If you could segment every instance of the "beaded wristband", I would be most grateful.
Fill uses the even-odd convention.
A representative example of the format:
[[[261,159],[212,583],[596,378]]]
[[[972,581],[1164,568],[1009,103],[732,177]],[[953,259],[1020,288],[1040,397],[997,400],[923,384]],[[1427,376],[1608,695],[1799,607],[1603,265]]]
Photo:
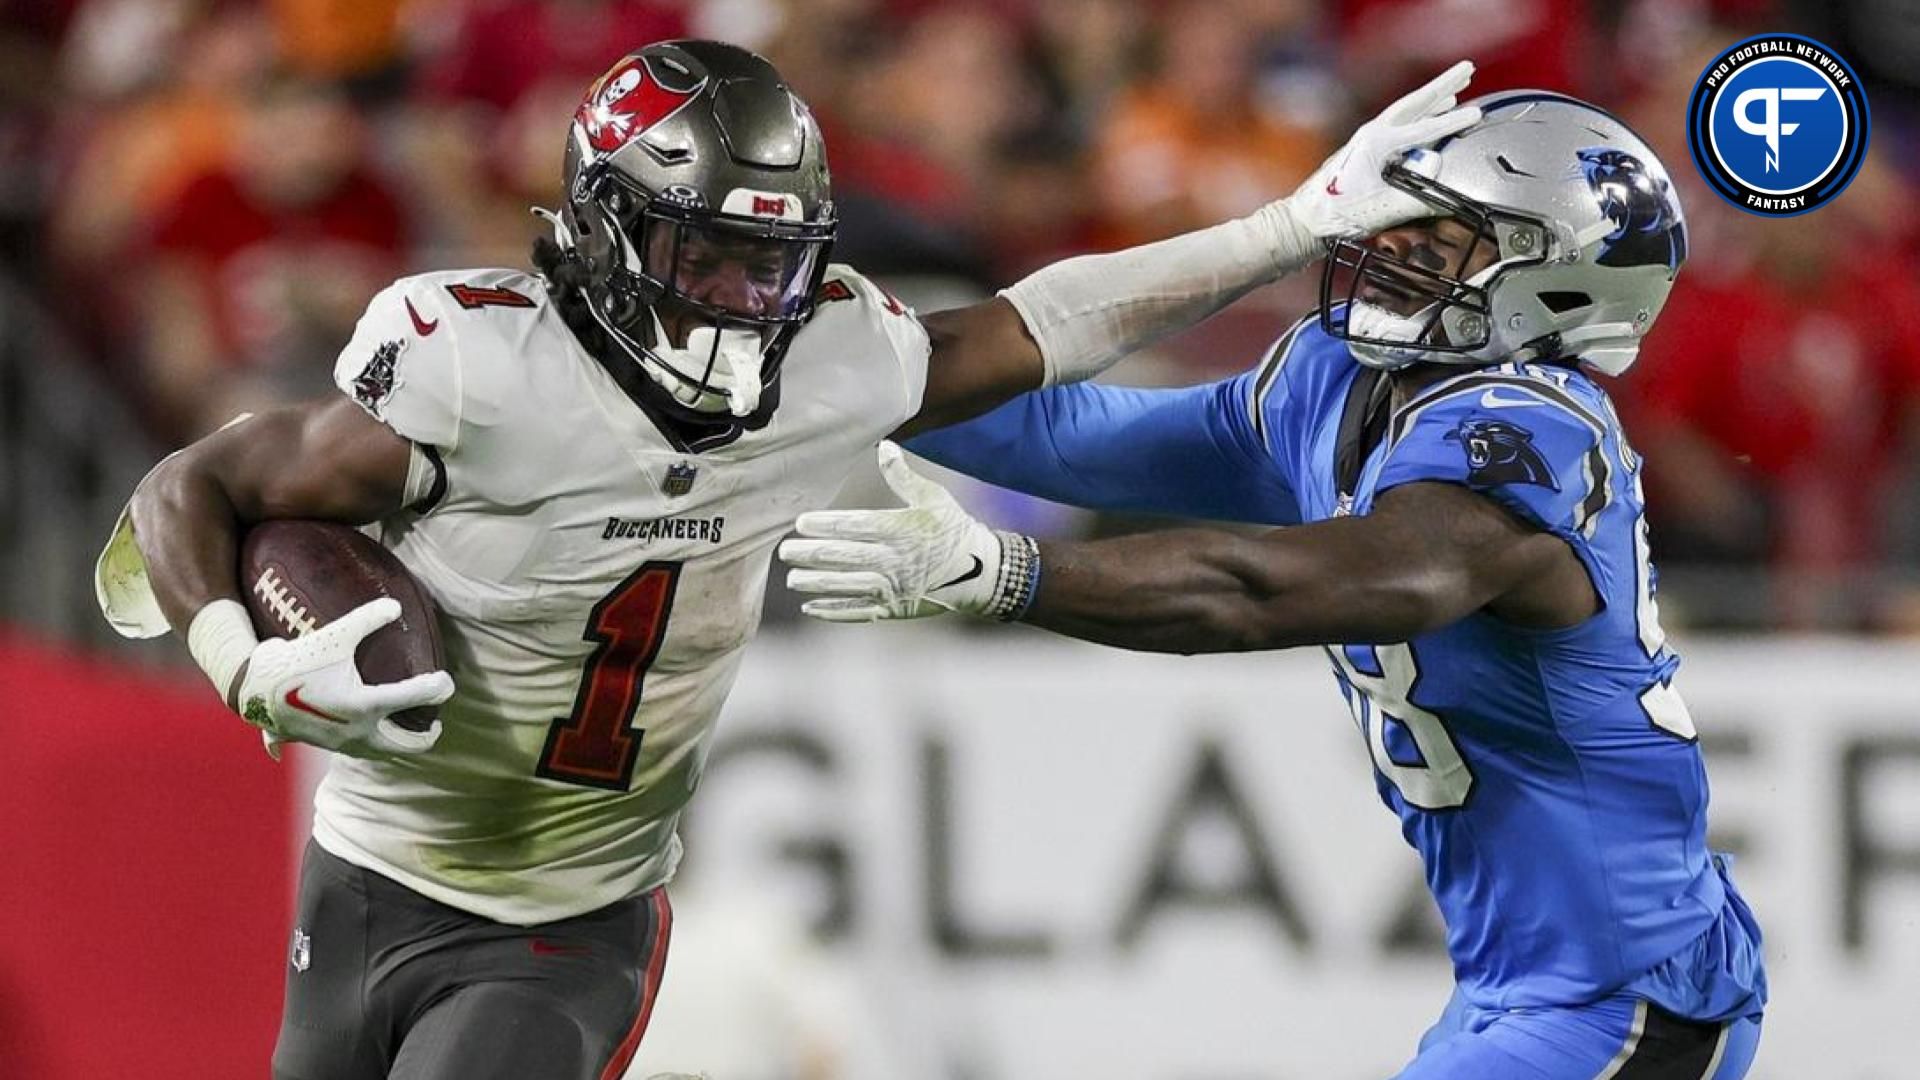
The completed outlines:
[[[1027,611],[1037,590],[1041,569],[1041,560],[1037,543],[1031,536],[1001,531],[995,531],[1001,542],[1001,562],[995,591],[984,613],[987,617],[1006,622],[1018,620]]]

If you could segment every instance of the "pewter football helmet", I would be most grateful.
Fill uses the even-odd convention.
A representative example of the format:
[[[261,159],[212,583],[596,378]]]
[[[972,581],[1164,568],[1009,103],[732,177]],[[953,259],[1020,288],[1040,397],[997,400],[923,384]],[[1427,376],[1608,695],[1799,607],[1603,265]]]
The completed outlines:
[[[761,387],[773,384],[784,349],[811,314],[837,226],[821,134],[811,113],[764,58],[720,42],[685,40],[651,44],[623,58],[589,88],[569,127],[565,164],[566,199],[555,227],[558,241],[581,257],[590,277],[584,290],[594,318],[611,342],[659,383],[679,407],[699,416],[751,413],[758,407]],[[668,340],[659,314],[669,306],[700,324],[683,345]],[[715,289],[712,274],[731,274],[729,284]]]
[[[1498,245],[1495,263],[1464,280],[1417,265],[1361,242],[1335,241],[1323,272],[1321,322],[1328,333],[1346,339],[1359,361],[1388,370],[1420,362],[1476,366],[1511,360],[1575,360],[1614,376],[1634,363],[1642,339],[1664,304],[1687,251],[1684,215],[1664,164],[1641,138],[1610,113],[1577,99],[1545,91],[1513,91],[1481,96],[1482,121],[1388,166],[1386,181],[1475,230],[1476,238]],[[1425,304],[1411,316],[1398,316],[1360,298],[1364,285]]]

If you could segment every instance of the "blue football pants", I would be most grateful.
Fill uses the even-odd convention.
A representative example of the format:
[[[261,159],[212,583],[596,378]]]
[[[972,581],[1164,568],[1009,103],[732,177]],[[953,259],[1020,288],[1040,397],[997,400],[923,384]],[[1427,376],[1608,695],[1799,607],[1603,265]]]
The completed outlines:
[[[1394,1080],[1736,1080],[1745,1076],[1757,1047],[1762,1019],[1756,1015],[1716,1024],[1681,1019],[1641,999],[1620,994],[1585,1006],[1482,1011],[1466,1004],[1456,992],[1439,1021],[1423,1037],[1418,1054]]]

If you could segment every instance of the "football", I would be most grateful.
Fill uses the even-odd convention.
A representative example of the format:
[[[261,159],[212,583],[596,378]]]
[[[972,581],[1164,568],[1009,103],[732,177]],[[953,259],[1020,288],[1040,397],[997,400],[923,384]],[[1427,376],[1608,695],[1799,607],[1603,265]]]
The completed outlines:
[[[293,637],[313,630],[367,602],[388,595],[400,603],[401,617],[364,639],[355,653],[357,670],[368,684],[388,683],[446,667],[436,607],[425,589],[389,550],[356,529],[336,523],[304,520],[272,520],[253,526],[243,538],[239,561],[240,583],[257,633],[263,637]],[[394,714],[393,721],[411,730],[427,730],[438,715],[438,706],[422,706]]]

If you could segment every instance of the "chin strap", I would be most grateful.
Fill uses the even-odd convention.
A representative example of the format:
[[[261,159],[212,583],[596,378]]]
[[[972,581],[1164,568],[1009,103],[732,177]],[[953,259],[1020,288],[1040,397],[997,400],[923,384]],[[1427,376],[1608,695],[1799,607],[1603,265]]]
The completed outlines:
[[[556,213],[543,207],[535,206],[529,208],[532,215],[546,222],[552,229],[555,242],[564,250],[571,250],[576,246],[573,235],[563,219]]]

